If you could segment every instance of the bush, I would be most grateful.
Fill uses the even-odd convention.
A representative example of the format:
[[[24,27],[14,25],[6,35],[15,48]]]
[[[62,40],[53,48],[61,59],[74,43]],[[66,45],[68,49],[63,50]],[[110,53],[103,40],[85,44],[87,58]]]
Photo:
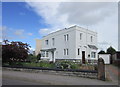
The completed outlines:
[[[27,58],[27,61],[33,62],[37,62],[38,60],[37,56],[35,56],[31,54],[29,54]]]
[[[67,69],[79,69],[79,64],[76,64],[70,61],[60,61],[56,63],[56,68]]]
[[[79,69],[79,65],[77,64],[71,64],[71,69]]]
[[[50,68],[54,68],[56,66],[52,63],[51,65],[50,63],[45,61],[42,61],[38,63],[33,62],[29,63],[23,63],[23,66],[27,66],[36,67],[41,67]]]

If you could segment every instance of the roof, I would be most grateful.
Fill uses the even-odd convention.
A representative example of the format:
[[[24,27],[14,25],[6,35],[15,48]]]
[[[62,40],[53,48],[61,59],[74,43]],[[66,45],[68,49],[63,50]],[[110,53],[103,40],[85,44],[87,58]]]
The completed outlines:
[[[94,45],[88,45],[88,47],[94,49],[99,49]]]
[[[56,31],[50,33],[42,37],[45,37],[49,35],[54,34],[54,33],[59,32],[64,30],[68,30],[72,28],[77,27],[91,32],[96,33],[98,33],[91,30],[81,27],[77,25],[73,25],[75,26],[72,26],[68,28],[60,29]]]
[[[53,51],[57,49],[55,48],[52,48],[48,49],[41,49],[41,51]]]

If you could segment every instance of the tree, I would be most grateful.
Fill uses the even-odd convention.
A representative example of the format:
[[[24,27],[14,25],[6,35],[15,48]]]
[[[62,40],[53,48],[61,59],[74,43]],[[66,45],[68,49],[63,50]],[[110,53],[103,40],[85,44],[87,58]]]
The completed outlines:
[[[107,49],[107,53],[112,55],[116,53],[116,50],[111,46]]]
[[[41,59],[41,55],[40,52],[37,56],[37,59],[40,60]]]
[[[105,54],[105,51],[101,50],[98,54]]]
[[[26,57],[27,59],[28,54],[29,50],[28,52],[30,46],[26,43],[18,42],[20,41],[15,41],[9,42],[8,40],[4,40],[2,46],[2,59],[3,63],[8,62],[9,62],[10,65],[13,61],[14,62],[20,61],[18,62],[23,61],[25,61]]]

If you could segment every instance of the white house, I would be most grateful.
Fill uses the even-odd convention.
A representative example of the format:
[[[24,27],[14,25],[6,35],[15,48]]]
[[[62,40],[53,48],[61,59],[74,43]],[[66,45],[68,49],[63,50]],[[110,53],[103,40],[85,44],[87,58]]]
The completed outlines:
[[[51,33],[46,36],[43,37],[40,42],[42,43],[39,43],[38,44],[38,40],[37,40],[36,50],[37,54],[39,50],[40,54],[41,52],[41,59],[52,61],[61,60],[63,59],[68,60],[82,61],[82,63],[85,63],[85,60],[97,60],[97,33],[89,30],[87,29],[82,28],[78,26],[73,26],[68,28],[67,28]],[[39,47],[37,47],[38,45],[39,44],[40,44],[41,48]]]

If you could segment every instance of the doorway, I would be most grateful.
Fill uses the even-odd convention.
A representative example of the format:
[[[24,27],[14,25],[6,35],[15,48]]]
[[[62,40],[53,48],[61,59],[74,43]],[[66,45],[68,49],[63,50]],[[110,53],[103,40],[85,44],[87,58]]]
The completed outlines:
[[[82,51],[82,63],[85,64],[85,51]]]

